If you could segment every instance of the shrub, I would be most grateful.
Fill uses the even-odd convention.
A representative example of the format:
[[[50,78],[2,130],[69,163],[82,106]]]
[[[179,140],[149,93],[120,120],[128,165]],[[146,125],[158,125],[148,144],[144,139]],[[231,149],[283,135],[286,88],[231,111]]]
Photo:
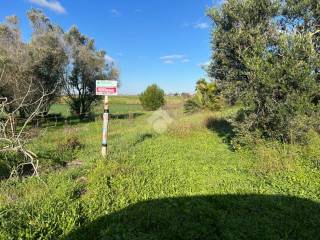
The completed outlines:
[[[70,136],[66,141],[65,146],[64,144],[65,148],[65,149],[75,151],[73,150],[79,149],[83,147],[83,144],[82,144],[77,136]]]
[[[58,144],[57,147],[55,159],[57,160],[57,162],[64,164],[69,161],[74,160],[75,155],[76,151],[84,147],[84,145],[82,144],[77,136],[71,135],[73,136],[68,136],[68,138],[64,141]]]
[[[3,161],[0,161],[0,180],[8,178],[10,175],[10,169],[7,163]]]
[[[155,84],[149,86],[140,96],[139,98],[142,105],[145,110],[147,110],[151,111],[156,110],[163,106],[165,103],[164,95],[164,91]]]
[[[205,79],[201,79],[197,82],[196,87],[196,94],[191,98],[186,101],[184,105],[184,109],[185,113],[192,113],[196,112],[200,110],[211,110],[209,111],[219,110],[221,107],[222,103],[217,86],[214,82],[208,83]]]
[[[314,18],[318,16],[313,10],[311,2],[307,1],[296,7],[296,1],[284,1],[283,5],[279,5],[279,1],[261,0],[251,1],[226,1],[222,8],[213,10],[209,13],[215,25],[213,36],[213,53],[212,62],[209,68],[209,76],[216,80],[225,97],[241,101],[245,109],[240,112],[235,125],[240,136],[242,137],[248,134],[269,139],[274,139],[289,143],[290,142],[305,143],[308,130],[318,128],[320,115],[319,92],[320,87],[319,80],[319,46],[317,40],[319,34],[313,30]],[[303,24],[299,19],[304,19]]]
[[[193,99],[188,99],[184,104],[184,112],[187,113],[194,113],[200,110],[201,109],[198,103]]]

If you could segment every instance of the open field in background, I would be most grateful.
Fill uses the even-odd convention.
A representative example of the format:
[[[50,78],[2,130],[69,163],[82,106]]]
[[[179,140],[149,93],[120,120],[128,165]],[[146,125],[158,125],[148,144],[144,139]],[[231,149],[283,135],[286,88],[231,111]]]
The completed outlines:
[[[101,121],[51,127],[41,131],[40,136],[31,143],[32,150],[39,155],[41,179],[35,178],[15,179],[0,182],[0,239],[93,239],[152,239],[318,239],[320,218],[320,171],[319,148],[320,140],[318,136],[310,136],[312,141],[309,146],[288,145],[272,142],[260,142],[252,149],[240,149],[236,152],[231,148],[232,128],[227,120],[236,112],[237,108],[227,108],[215,113],[203,112],[192,115],[183,115],[181,98],[167,98],[166,110],[171,120],[166,130],[160,133],[155,131],[153,113],[143,111],[136,97],[126,97],[120,96],[110,98],[111,113],[142,113],[130,119],[111,119],[109,129],[109,150],[107,159],[101,159],[100,153],[101,133]],[[67,106],[61,104],[53,106],[52,112],[68,115]],[[101,106],[96,106],[96,113],[100,113]]]
[[[141,105],[140,104],[139,97],[137,96],[111,96],[110,98],[109,96],[110,106],[110,113],[113,114],[123,114],[131,112],[142,112],[143,110]],[[64,117],[70,117],[71,115],[69,110],[69,106],[66,104],[65,100],[62,99],[57,103],[52,106],[49,113],[61,114]],[[170,96],[166,96],[166,101],[169,106],[174,105],[181,104],[183,100],[182,99],[181,97]],[[103,110],[102,100],[95,104],[94,111],[93,109],[94,114],[102,114]]]

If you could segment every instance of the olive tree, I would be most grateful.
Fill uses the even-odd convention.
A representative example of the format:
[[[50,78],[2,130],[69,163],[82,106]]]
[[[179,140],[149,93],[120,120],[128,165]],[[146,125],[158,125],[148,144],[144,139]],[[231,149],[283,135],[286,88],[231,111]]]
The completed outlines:
[[[63,75],[67,60],[64,48],[63,39],[63,33],[61,29],[55,25],[40,11],[31,9],[28,13],[28,17],[32,25],[33,29],[32,37],[29,43],[22,42],[19,24],[19,19],[13,15],[7,18],[6,22],[0,25],[0,55],[5,66],[2,83],[0,85],[0,90],[1,96],[6,97],[10,100],[11,104],[8,108],[16,108],[19,103],[11,100],[27,97],[30,103],[42,96],[43,92],[51,92],[54,90],[52,94],[46,96],[42,105],[42,111],[47,112],[53,101],[59,96],[62,85]],[[34,105],[30,105],[19,108],[19,116],[26,117],[34,111]],[[31,92],[29,90],[30,86]]]
[[[52,24],[48,18],[40,11],[32,10],[27,14],[34,28],[30,42],[23,42],[21,38],[21,34],[19,26],[19,19],[15,16],[7,17],[5,22],[0,24],[0,156],[1,162],[5,161],[5,165],[9,166],[12,174],[18,174],[25,173],[26,169],[33,175],[37,175],[38,163],[36,154],[28,148],[30,124],[34,118],[47,111],[54,99],[59,95],[63,78],[63,74],[66,64],[66,55],[64,50],[63,37],[63,33],[60,28]],[[18,123],[18,116],[20,119]]]
[[[237,136],[244,139],[251,134],[255,136],[275,139],[287,142],[297,141],[303,142],[307,133],[310,129],[319,128],[319,48],[319,1],[308,0],[302,1],[290,0],[286,1],[270,0],[227,0],[220,9],[210,9],[209,15],[213,21],[214,26],[212,41],[213,48],[212,63],[208,70],[210,77],[214,78],[225,97],[232,102],[241,101],[243,108],[239,113],[235,123]]]
[[[100,51],[95,48],[94,40],[87,37],[80,33],[80,31],[75,27],[73,27],[67,32],[65,37],[69,52],[69,68],[66,73],[65,82],[65,91],[68,96],[68,101],[71,108],[72,112],[81,117],[89,113],[94,102],[100,98],[95,95],[95,81],[101,79],[108,79],[108,73],[117,78],[120,76],[117,71],[112,69],[106,64],[105,57],[106,53],[104,51]]]

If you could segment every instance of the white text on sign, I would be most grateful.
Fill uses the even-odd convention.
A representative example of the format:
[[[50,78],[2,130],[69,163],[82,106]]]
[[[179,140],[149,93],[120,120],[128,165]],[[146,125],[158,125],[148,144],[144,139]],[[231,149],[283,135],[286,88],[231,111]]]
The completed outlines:
[[[112,96],[117,95],[118,91],[117,87],[118,83],[117,81],[113,80],[97,80],[96,83],[96,95],[108,96]]]

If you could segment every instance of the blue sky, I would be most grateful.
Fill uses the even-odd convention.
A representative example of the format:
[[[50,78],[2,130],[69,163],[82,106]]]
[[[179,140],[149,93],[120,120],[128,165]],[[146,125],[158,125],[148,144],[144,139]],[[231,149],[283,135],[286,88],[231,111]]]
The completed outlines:
[[[198,78],[205,76],[205,72],[201,69],[200,65],[209,61],[211,52],[210,47],[210,37],[211,25],[209,20],[205,15],[206,9],[211,6],[219,6],[220,0],[104,0],[61,0],[57,1],[51,0],[0,0],[0,17],[2,22],[7,15],[16,15],[20,18],[24,41],[28,41],[31,31],[29,23],[26,17],[26,12],[33,7],[42,9],[51,20],[67,30],[73,25],[77,25],[81,32],[95,39],[97,48],[106,50],[108,55],[115,60],[121,71],[121,85],[120,94],[134,94],[139,93],[152,83],[156,83],[167,92],[192,92]]]

